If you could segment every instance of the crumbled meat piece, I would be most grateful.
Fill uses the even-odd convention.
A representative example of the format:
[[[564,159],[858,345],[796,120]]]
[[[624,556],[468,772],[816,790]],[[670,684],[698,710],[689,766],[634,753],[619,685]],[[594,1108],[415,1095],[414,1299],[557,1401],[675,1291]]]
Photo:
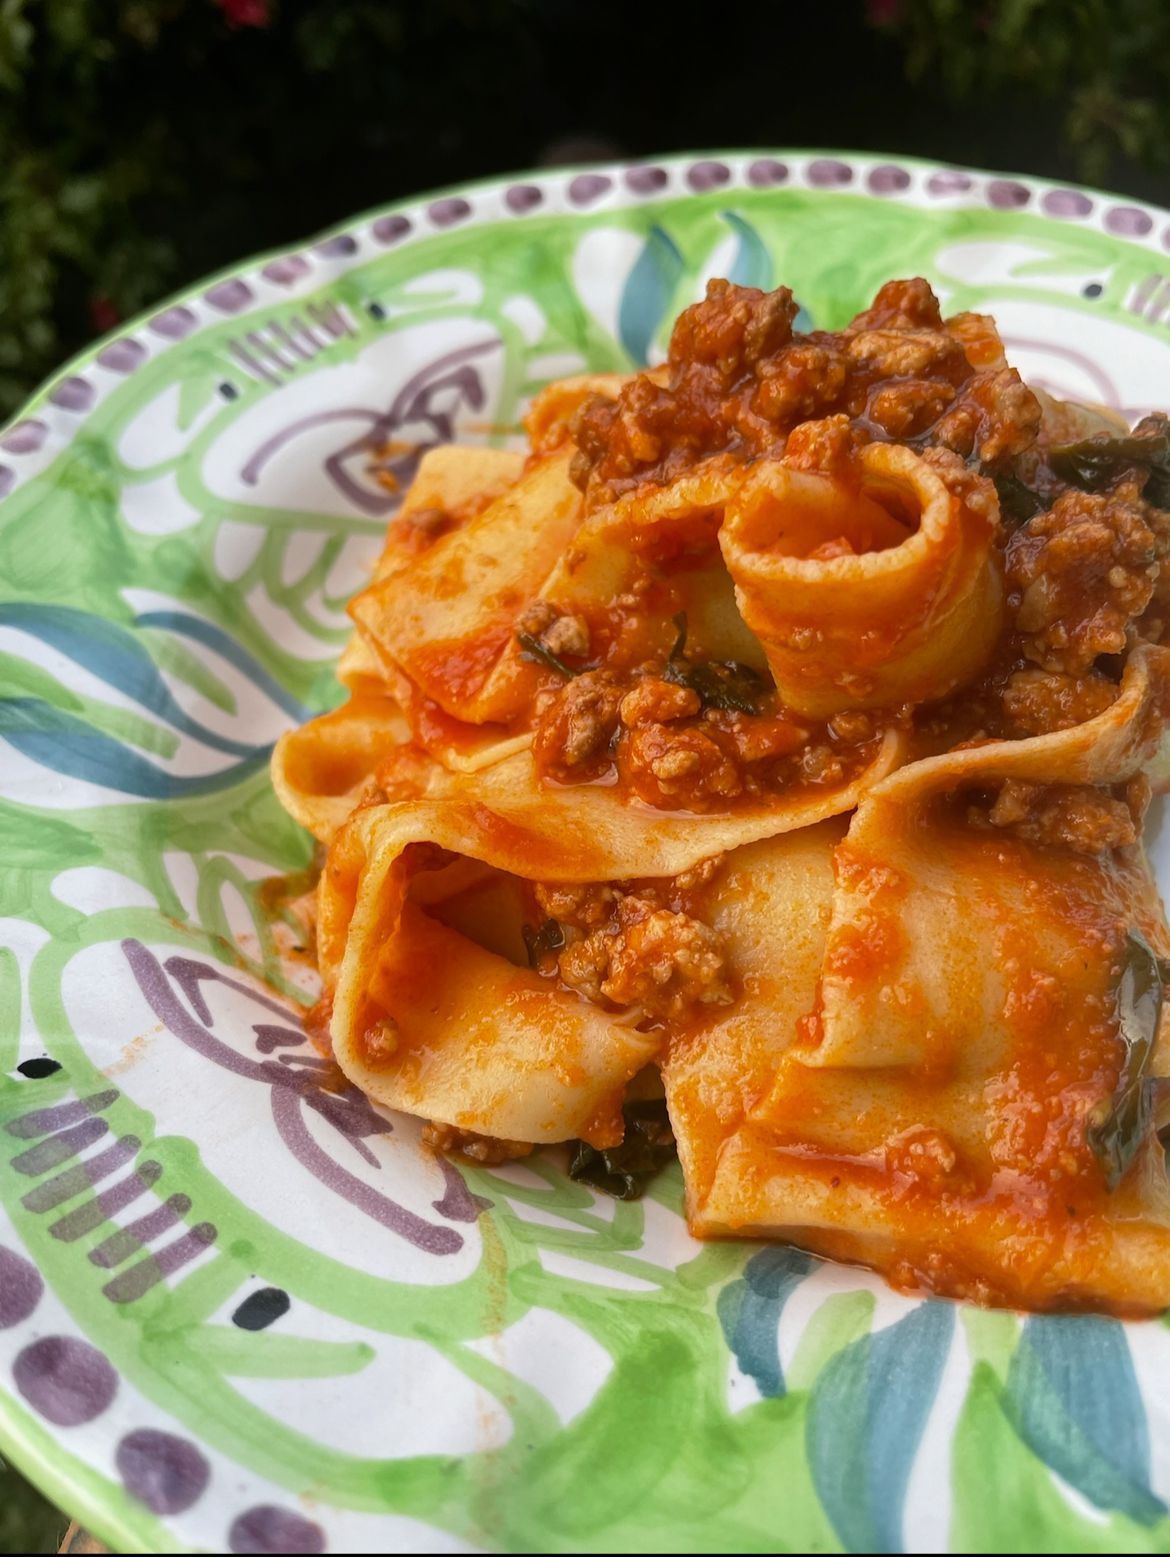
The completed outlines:
[[[891,280],[882,286],[870,308],[857,315],[849,327],[849,333],[881,328],[916,329],[939,329],[942,325],[941,311],[936,297],[927,281],[920,277],[904,280]]]
[[[1130,625],[1145,612],[1158,574],[1156,539],[1145,519],[1145,504],[1114,493],[1088,493],[1073,489],[1059,498],[1050,510],[1027,520],[1010,540],[1007,564],[1008,586],[1020,595],[1016,619],[1023,654],[1045,669],[1083,676],[1099,655],[1119,653],[1125,648]]]
[[[545,649],[555,656],[583,657],[589,654],[591,644],[589,628],[583,617],[572,613],[564,613],[553,603],[544,599],[531,602],[517,617],[517,630],[538,639]]]
[[[1099,675],[1073,676],[1029,667],[1011,675],[1003,693],[1004,713],[1016,732],[1025,736],[1041,735],[1081,724],[1105,711],[1116,699],[1118,692],[1117,684]]]
[[[629,728],[655,722],[669,722],[697,715],[701,709],[701,699],[691,688],[673,683],[653,676],[649,676],[636,683],[632,690],[625,695],[620,706],[621,722]]]
[[[529,603],[520,613],[516,621],[517,630],[538,638],[557,620],[559,613],[557,606],[547,599],[538,599]]]
[[[544,918],[554,920],[562,925],[582,929],[596,929],[610,917],[618,895],[611,885],[604,883],[574,884],[552,883],[534,883],[534,891],[537,905]]]
[[[684,894],[694,892],[710,884],[722,867],[726,859],[726,852],[720,852],[694,865],[674,878],[674,886],[677,892]]]
[[[847,469],[852,465],[857,446],[857,440],[852,423],[843,413],[829,417],[802,422],[790,434],[785,451],[785,463],[795,469],[829,473]]]
[[[910,379],[896,384],[878,383],[871,392],[866,407],[866,417],[891,438],[900,439],[916,438],[928,430],[954,400],[954,390],[948,383],[930,379]]]
[[[790,339],[798,307],[789,289],[782,287],[770,293],[716,279],[709,282],[704,299],[684,310],[675,324],[668,352],[671,366],[689,362],[713,364],[728,382],[781,349]]]
[[[1007,779],[986,817],[993,826],[1011,830],[1018,838],[1043,846],[1063,847],[1091,856],[1135,843],[1139,833],[1130,804],[1103,789],[1084,785],[1055,784],[1043,785]]]
[[[1029,447],[1036,437],[1042,418],[1041,404],[1013,368],[1002,368],[979,373],[964,386],[954,404],[935,424],[931,433],[932,440],[967,458],[976,452],[983,463],[991,463],[1021,452]]]
[[[835,346],[809,343],[794,343],[774,359],[759,366],[759,383],[750,401],[750,409],[758,416],[774,422],[791,422],[816,416],[837,402],[846,387],[848,369],[844,355]]]
[[[849,356],[879,376],[917,378],[925,374],[933,378],[945,378],[952,384],[960,382],[969,375],[969,367],[961,343],[941,329],[911,332],[897,329],[872,329],[852,335],[848,343]]]
[[[618,725],[619,709],[625,690],[610,672],[589,670],[566,683],[539,722],[533,747],[541,765],[551,772],[581,770],[606,754]]]
[[[729,984],[726,950],[716,932],[687,915],[657,908],[636,896],[620,898],[612,922],[568,947],[560,955],[560,978],[592,1001],[623,1007],[638,1007],[649,1017],[677,1019],[702,1006],[729,1004],[734,997]]]
[[[623,744],[622,754],[629,779],[638,795],[651,804],[682,803],[693,809],[703,809],[735,797],[742,792],[743,782],[735,762],[709,734],[694,726],[652,723],[636,727]]]
[[[437,1122],[426,1122],[422,1132],[422,1144],[437,1154],[457,1154],[486,1167],[523,1158],[531,1154],[534,1148],[532,1144],[497,1139]]]

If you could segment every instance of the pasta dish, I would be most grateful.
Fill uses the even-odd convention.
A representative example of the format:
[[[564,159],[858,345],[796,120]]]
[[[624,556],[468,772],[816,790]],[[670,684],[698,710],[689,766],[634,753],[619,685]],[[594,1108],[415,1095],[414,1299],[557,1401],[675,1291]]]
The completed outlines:
[[[528,452],[436,445],[418,459],[370,582],[350,604],[356,629],[338,667],[347,701],[280,740],[272,768],[281,803],[323,846],[315,915],[322,997],[312,1024],[344,1073],[377,1104],[423,1117],[430,1146],[490,1164],[570,1141],[574,1176],[628,1196],[677,1151],[695,1236],[769,1238],[877,1269],[893,1284],[995,1305],[1153,1313],[1170,1304],[1170,1188],[1158,1129],[1170,1116],[1170,1034],[1160,1018],[1170,936],[1141,840],[1145,810],[1170,773],[1170,423],[1059,401],[1022,382],[988,316],[944,317],[925,280],[890,281],[845,329],[797,333],[794,297],[716,281],[678,319],[661,369],[561,380],[539,393],[526,418]]]

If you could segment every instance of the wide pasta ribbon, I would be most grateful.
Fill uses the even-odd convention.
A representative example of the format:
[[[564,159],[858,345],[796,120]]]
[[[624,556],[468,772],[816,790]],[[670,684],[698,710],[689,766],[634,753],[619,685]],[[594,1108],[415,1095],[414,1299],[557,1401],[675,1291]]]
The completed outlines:
[[[851,782],[721,816],[673,815],[627,802],[605,785],[558,792],[539,785],[528,752],[505,760],[470,780],[454,780],[443,798],[365,807],[334,836],[318,893],[318,956],[326,990],[332,997],[333,1050],[342,1069],[376,1101],[465,1129],[508,1139],[539,1142],[580,1136],[601,1145],[621,1139],[621,1094],[633,1074],[660,1051],[663,1033],[643,1033],[519,963],[523,958],[517,891],[520,881],[593,882],[638,877],[674,877],[711,856],[814,824],[853,808],[864,788],[897,765],[902,738],[891,732],[869,769]],[[469,869],[479,887],[494,884],[468,934],[441,920],[435,881],[448,898],[467,890]],[[423,864],[439,871],[426,885],[428,903],[418,902]],[[457,862],[463,874],[445,874]]]
[[[905,767],[868,792],[836,852],[823,961],[801,960],[808,1015],[791,1033],[770,1088],[725,1139],[711,1182],[691,1185],[690,1221],[700,1235],[767,1233],[832,1256],[874,1264],[899,1282],[991,1302],[1151,1311],[1170,1303],[1170,1188],[1152,1121],[1130,1146],[1129,1170],[1114,1189],[1089,1140],[1088,1121],[1108,1113],[1125,1057],[1119,1002],[1127,932],[1138,931],[1160,955],[1170,946],[1159,898],[1140,845],[1091,853],[1015,837],[987,824],[977,806],[1002,782],[1115,786],[1144,773],[1165,785],[1170,651],[1146,648],[1132,655],[1117,701],[1096,720],[1030,741],[990,743]],[[1148,1058],[1148,1076],[1170,1075],[1170,1047],[1164,1025]],[[819,914],[827,884],[819,869]]]

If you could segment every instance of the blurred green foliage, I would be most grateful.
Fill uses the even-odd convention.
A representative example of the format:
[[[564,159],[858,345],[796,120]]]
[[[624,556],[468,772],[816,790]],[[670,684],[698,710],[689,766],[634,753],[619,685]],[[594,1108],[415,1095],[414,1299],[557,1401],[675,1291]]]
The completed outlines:
[[[69,1521],[34,1490],[13,1470],[0,1461],[0,1553],[56,1553]]]
[[[1141,185],[1140,169],[1170,170],[1170,0],[838,0],[831,28],[819,11],[762,0],[720,0],[717,33],[692,31],[674,0],[336,0],[0,0],[0,421],[65,356],[170,290],[256,251],[289,243],[364,208],[439,185],[532,165],[559,138],[588,135],[635,155],[736,144],[805,144],[818,138],[830,102],[832,131],[842,145],[970,160],[985,156],[1018,169]]]
[[[1163,171],[1170,166],[1170,2],[1164,0],[949,0],[869,0],[869,19],[898,39],[904,48],[910,81],[931,87],[941,100],[994,104],[996,114],[1041,99],[1058,105],[1066,143],[1073,152],[1079,177],[1087,183],[1105,184],[1120,159]]]
[[[496,110],[500,82],[513,69],[532,70],[521,21],[537,0],[185,0],[0,0],[0,419],[67,353],[177,285],[256,249],[292,240],[355,210],[443,179],[451,162],[462,164],[459,138]],[[442,105],[458,94],[454,143]]]

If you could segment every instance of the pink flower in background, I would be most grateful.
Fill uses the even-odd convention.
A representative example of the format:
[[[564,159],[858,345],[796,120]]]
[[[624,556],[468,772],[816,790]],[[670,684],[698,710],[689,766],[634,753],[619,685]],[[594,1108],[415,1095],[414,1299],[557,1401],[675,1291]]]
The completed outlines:
[[[901,19],[902,5],[902,0],[866,0],[866,19],[871,25],[880,26],[894,25]]]
[[[224,12],[230,26],[237,28],[262,28],[269,25],[271,18],[268,0],[215,0]]]

